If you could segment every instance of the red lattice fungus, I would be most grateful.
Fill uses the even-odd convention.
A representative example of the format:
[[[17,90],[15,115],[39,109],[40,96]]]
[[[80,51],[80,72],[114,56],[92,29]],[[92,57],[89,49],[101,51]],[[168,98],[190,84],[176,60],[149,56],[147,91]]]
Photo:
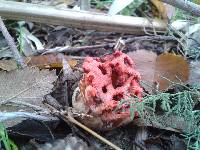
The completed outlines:
[[[139,84],[140,74],[134,69],[134,65],[133,61],[129,56],[125,54],[120,51],[117,51],[112,54],[106,56],[102,58],[97,58],[87,57],[84,61],[83,65],[84,75],[80,83],[80,94],[77,98],[77,101],[81,101],[83,107],[84,104],[85,111],[87,114],[93,116],[93,118],[86,118],[82,119],[83,123],[93,128],[101,130],[108,130],[119,126],[130,121],[130,113],[129,106],[124,105],[119,109],[115,109],[119,106],[119,102],[122,98],[125,100],[132,95],[136,95],[137,97],[141,98],[142,89]]]

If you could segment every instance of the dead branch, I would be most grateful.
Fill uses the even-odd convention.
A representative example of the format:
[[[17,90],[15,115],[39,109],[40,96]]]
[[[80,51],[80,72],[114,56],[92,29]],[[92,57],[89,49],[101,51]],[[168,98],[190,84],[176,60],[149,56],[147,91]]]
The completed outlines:
[[[88,46],[74,47],[63,47],[50,49],[46,49],[38,51],[33,55],[37,55],[44,54],[55,53],[63,52],[66,53],[74,53],[79,52],[85,50],[94,50],[100,48],[112,48],[117,44],[113,42],[114,43],[110,43],[95,45]],[[177,39],[175,37],[171,36],[158,35],[156,36],[145,36],[131,37],[123,41],[126,43],[124,44],[128,44],[136,41],[146,41],[150,40],[159,41],[177,41]]]
[[[16,60],[21,66],[21,67],[25,67],[25,65],[24,61],[19,52],[16,45],[15,44],[14,40],[13,39],[9,33],[2,19],[1,18],[0,16],[0,30],[5,38],[7,42],[7,43],[9,46],[12,52],[14,57]]]
[[[75,27],[85,29],[91,29],[101,31],[105,31],[122,33],[137,34],[142,35],[140,34],[145,34],[144,30],[153,33],[156,31],[156,33],[162,33],[166,32],[166,24],[162,21],[152,19],[152,20],[146,18],[136,17],[117,15],[111,16],[106,14],[100,13],[85,12],[77,11],[69,9],[60,9],[53,7],[20,2],[8,1],[0,1],[0,16],[4,17],[8,19],[22,20],[26,20],[34,22],[45,23],[59,25],[64,25],[70,27]]]
[[[187,0],[159,0],[163,2],[171,5],[178,8],[190,13],[193,15],[198,16],[200,16],[200,5],[194,3]]]

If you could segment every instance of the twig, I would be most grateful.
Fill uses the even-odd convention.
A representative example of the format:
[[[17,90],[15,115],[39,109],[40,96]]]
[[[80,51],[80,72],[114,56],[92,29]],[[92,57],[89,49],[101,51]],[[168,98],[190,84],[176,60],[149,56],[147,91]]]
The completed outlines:
[[[11,120],[17,118],[28,118],[41,121],[53,121],[53,120],[57,121],[58,119],[57,117],[47,116],[42,115],[37,113],[21,112],[0,112],[0,122],[6,121],[7,120]]]
[[[159,35],[155,35],[157,36],[145,36],[133,37],[129,38],[126,40],[125,41],[126,44],[129,43],[136,41],[147,41],[151,40],[166,41],[177,41],[177,39],[175,37],[171,36]]]
[[[181,9],[187,12],[193,14],[191,15],[200,16],[200,5],[194,3],[187,0],[159,0],[165,3],[169,4],[173,6]]]
[[[115,43],[112,43],[108,44],[103,44],[88,46],[74,47],[70,47],[62,48],[62,47],[54,49],[46,49],[36,52],[37,53],[33,55],[43,54],[46,54],[54,52],[61,52],[70,53],[74,53],[79,52],[85,50],[91,50],[101,48],[110,48],[114,47]]]
[[[55,115],[63,120],[67,123],[70,121],[70,122],[75,124],[76,125],[80,127],[97,138],[103,142],[110,146],[116,150],[122,150],[122,149],[112,143],[103,137],[92,130],[81,123],[77,121],[77,120],[72,117],[71,111],[70,109],[66,115],[66,111],[59,111],[50,105],[51,104],[45,103],[45,104],[49,109],[53,115]]]
[[[67,48],[60,47],[60,49],[58,48],[52,49],[54,50],[50,49],[45,49],[41,51],[37,51],[34,55],[45,54],[54,52],[53,53],[63,52],[66,53],[73,53],[80,52],[84,50],[94,50],[100,48],[112,48],[117,44],[113,42],[114,43],[110,43],[95,45],[90,46],[74,47],[65,47]],[[171,36],[158,35],[156,36],[144,36],[132,37],[125,40],[124,39],[125,44],[131,43],[135,41],[146,41],[150,40],[167,41],[177,41],[177,39],[175,37]]]
[[[22,57],[21,56],[13,39],[9,33],[1,17],[0,18],[0,29],[7,42],[8,46],[9,45],[11,52],[12,50],[13,55],[16,60],[21,66],[22,68],[26,66]]]
[[[95,132],[81,123],[79,122],[70,115],[67,116],[69,117],[63,116],[63,120],[65,121],[66,119],[75,124],[83,129],[97,138],[103,142],[110,146],[116,150],[123,150],[106,139]]]

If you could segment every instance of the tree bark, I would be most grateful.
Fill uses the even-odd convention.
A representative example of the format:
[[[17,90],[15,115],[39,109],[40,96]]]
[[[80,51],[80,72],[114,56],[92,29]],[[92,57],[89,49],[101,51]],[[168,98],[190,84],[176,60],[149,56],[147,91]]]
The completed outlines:
[[[194,3],[186,0],[159,0],[165,3],[169,4],[173,6],[183,10],[187,12],[193,14],[191,15],[200,16],[200,5]]]

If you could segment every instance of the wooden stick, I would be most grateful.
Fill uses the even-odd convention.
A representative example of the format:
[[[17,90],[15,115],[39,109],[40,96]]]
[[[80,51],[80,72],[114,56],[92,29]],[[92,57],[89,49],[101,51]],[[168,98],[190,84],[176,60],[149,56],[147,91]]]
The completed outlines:
[[[106,139],[97,133],[81,123],[75,119],[74,119],[71,111],[70,108],[68,110],[66,115],[66,111],[59,111],[46,101],[45,103],[44,101],[44,105],[46,105],[49,109],[52,114],[52,115],[56,115],[59,119],[60,118],[67,123],[71,122],[72,123],[73,123],[86,131],[100,140],[111,147],[116,150],[123,150],[117,146]]]
[[[75,27],[85,29],[91,29],[101,31],[105,31],[122,33],[126,33],[144,35],[146,31],[154,33],[155,30],[157,33],[162,33],[166,32],[166,23],[160,20],[149,20],[145,18],[117,15],[111,16],[106,14],[100,13],[85,12],[77,11],[69,9],[60,9],[53,7],[20,2],[8,1],[0,1],[0,16],[10,19],[23,20],[48,24],[63,25],[70,27]]]
[[[122,150],[122,149],[112,143],[103,137],[92,130],[86,126],[79,122],[75,119],[69,115],[68,117],[64,116],[62,116],[64,121],[70,120],[69,121],[75,124],[83,129],[97,138],[111,147],[116,150]]]
[[[187,12],[193,14],[191,15],[200,16],[200,5],[194,3],[187,0],[159,0],[165,3],[169,4],[173,6],[183,10]]]

